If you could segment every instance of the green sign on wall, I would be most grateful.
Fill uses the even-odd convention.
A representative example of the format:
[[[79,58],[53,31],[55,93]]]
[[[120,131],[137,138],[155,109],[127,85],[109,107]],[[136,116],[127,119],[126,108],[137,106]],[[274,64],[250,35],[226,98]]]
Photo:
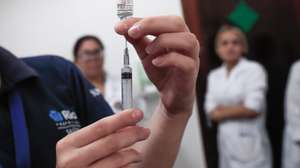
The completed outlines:
[[[227,18],[231,22],[242,29],[245,32],[250,32],[260,17],[259,14],[246,3],[245,0],[241,0],[235,8],[229,15]]]

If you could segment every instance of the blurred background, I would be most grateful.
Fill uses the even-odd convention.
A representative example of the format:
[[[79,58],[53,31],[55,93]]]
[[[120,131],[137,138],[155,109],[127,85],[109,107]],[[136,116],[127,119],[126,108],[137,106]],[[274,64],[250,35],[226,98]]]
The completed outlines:
[[[104,53],[105,55],[105,69],[112,79],[115,86],[121,87],[120,74],[123,62],[124,38],[118,35],[114,32],[114,25],[120,20],[117,16],[117,0],[111,0],[107,1],[101,0],[29,0],[25,1],[15,0],[0,0],[0,45],[6,48],[18,56],[23,57],[47,54],[52,54],[61,56],[73,62],[73,48],[76,41],[79,37],[86,35],[94,35],[101,39],[105,47]],[[201,136],[197,108],[195,108],[195,112],[188,126],[180,153],[176,163],[176,168],[189,167],[204,167],[204,157],[201,142]],[[130,45],[130,53],[131,65],[133,65],[135,105],[144,110],[146,114],[146,122],[158,101],[158,96],[153,86],[144,75],[143,70],[134,49]],[[136,0],[134,3],[134,15],[140,17],[159,15],[176,15],[183,16],[182,4],[180,0],[165,1],[157,0],[152,1],[144,0]]]
[[[271,143],[274,168],[280,168],[282,153],[282,144],[284,125],[284,103],[285,91],[291,66],[300,56],[299,50],[300,10],[300,1],[296,0],[176,0],[154,0],[150,1],[144,0],[135,0],[134,15],[140,17],[159,15],[179,15],[184,17],[192,32],[196,34],[201,44],[201,67],[197,87],[197,105],[194,113],[189,123],[175,168],[206,168],[218,168],[218,152],[216,139],[217,127],[209,128],[204,109],[205,94],[207,89],[207,75],[213,69],[222,64],[215,51],[215,34],[222,25],[227,24],[237,26],[247,35],[250,48],[247,58],[254,60],[263,65],[267,72],[269,89],[267,93],[267,121],[266,126]],[[22,57],[49,54],[59,55],[73,61],[72,49],[75,42],[79,37],[89,34],[99,37],[105,45],[105,69],[112,77],[116,84],[120,83],[120,71],[123,61],[122,56],[124,45],[124,39],[115,33],[113,27],[119,20],[116,14],[116,1],[90,0],[29,0],[25,1],[11,0],[0,0],[0,45],[8,49],[18,56]],[[144,110],[146,114],[146,121],[151,116],[151,112],[157,102],[158,98],[156,91],[143,72],[133,48],[130,48],[131,61],[134,69],[134,92],[136,105]]]
[[[197,6],[196,13],[187,15],[192,23],[198,22],[193,29],[198,35],[202,45],[201,62],[201,68],[198,85],[198,102],[205,147],[207,162],[209,168],[217,167],[218,163],[218,158],[216,146],[216,129],[211,129],[207,127],[203,108],[204,96],[206,89],[206,84],[208,72],[221,64],[220,60],[215,53],[215,44],[214,42],[216,33],[221,26],[225,24],[230,24],[240,27],[247,35],[250,47],[247,57],[258,62],[264,66],[268,74],[268,82],[269,88],[267,94],[267,121],[266,125],[273,152],[273,167],[277,168],[281,167],[282,149],[284,122],[284,101],[287,83],[291,66],[296,61],[300,58],[299,47],[300,1],[296,0],[226,0],[197,0],[188,2],[186,9],[190,6]],[[234,19],[231,18],[233,14],[241,16]],[[293,90],[295,92],[300,94],[299,90]]]

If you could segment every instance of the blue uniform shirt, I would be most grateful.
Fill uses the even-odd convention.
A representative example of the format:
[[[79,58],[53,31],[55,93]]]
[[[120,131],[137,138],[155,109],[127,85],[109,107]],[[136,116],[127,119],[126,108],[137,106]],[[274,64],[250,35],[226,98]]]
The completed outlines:
[[[9,111],[8,98],[11,90],[16,87],[19,89],[22,97],[29,134],[32,168],[54,168],[56,163],[55,148],[57,142],[66,135],[73,132],[98,120],[113,114],[111,109],[97,89],[96,89],[86,80],[75,66],[70,62],[62,58],[54,56],[45,56],[28,58],[21,60],[17,58],[7,51],[0,47],[0,73],[3,84],[0,91],[0,164],[5,168],[15,168],[15,163],[14,142]]]

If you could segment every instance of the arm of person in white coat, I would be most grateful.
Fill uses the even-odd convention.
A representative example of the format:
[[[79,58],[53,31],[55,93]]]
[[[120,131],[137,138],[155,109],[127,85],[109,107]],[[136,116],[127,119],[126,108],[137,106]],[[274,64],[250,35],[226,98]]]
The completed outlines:
[[[265,111],[265,96],[267,89],[267,76],[265,70],[259,65],[257,64],[252,66],[250,72],[249,70],[247,76],[246,80],[247,79],[245,87],[245,98],[243,104],[234,106],[220,106],[216,107],[214,111],[210,113],[210,117],[213,121],[218,122],[219,122],[230,119],[249,118],[255,118],[261,113]]]
[[[286,92],[286,115],[287,127],[294,133],[291,135],[293,140],[299,142],[300,144],[300,96],[299,92],[300,88],[300,74],[299,76],[300,70],[300,62],[296,63],[292,67],[290,74]]]
[[[210,115],[217,107],[217,103],[214,96],[213,95],[211,87],[213,83],[212,78],[212,73],[213,72],[209,73],[207,80],[207,91],[206,93],[204,106],[206,114],[206,120],[209,127],[213,126],[212,125],[212,124],[211,120]]]

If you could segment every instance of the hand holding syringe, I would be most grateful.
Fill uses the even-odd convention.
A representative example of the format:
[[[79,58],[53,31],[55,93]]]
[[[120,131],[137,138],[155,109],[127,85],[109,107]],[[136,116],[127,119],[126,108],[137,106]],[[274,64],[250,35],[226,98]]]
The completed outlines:
[[[125,109],[129,109],[133,107],[133,103],[132,84],[132,69],[129,65],[129,55],[127,43],[127,39],[125,42],[124,59],[124,67],[123,67],[121,72],[122,80],[122,107],[125,111]],[[133,0],[118,0],[117,8],[117,14],[121,20],[125,19],[132,16],[133,14]]]

